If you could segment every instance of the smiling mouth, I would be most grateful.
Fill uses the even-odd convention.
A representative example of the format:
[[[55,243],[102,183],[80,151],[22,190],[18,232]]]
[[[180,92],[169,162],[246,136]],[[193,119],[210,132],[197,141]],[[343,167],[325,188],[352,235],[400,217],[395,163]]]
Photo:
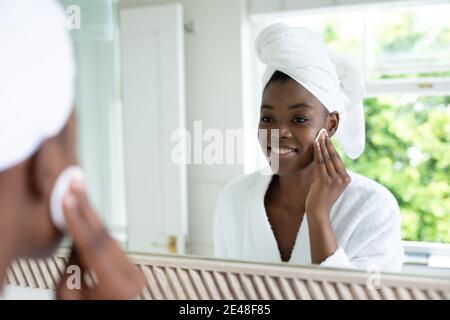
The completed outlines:
[[[268,154],[270,155],[272,154],[282,156],[288,156],[296,154],[298,151],[298,149],[297,148],[285,147],[279,147],[279,148],[268,146]]]

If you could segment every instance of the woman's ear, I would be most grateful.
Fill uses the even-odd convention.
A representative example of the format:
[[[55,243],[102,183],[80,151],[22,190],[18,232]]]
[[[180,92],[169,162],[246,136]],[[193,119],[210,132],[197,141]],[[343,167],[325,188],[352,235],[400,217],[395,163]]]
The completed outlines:
[[[339,113],[335,111],[330,113],[327,118],[326,128],[330,137],[334,136],[338,128],[339,124]]]

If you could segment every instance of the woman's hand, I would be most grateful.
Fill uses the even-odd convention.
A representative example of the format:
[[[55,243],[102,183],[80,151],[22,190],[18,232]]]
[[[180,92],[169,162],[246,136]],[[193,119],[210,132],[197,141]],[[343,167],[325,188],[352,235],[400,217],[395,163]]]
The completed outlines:
[[[332,206],[344,191],[351,181],[350,177],[347,173],[343,161],[332,144],[328,135],[325,130],[313,145],[314,151],[314,168],[315,166],[314,180],[306,199],[305,206],[306,212],[309,216],[313,215],[319,218],[329,219],[329,214]]]
[[[320,264],[334,253],[338,248],[338,244],[336,238],[330,219],[330,212],[333,205],[340,196],[351,181],[350,177],[346,171],[342,160],[332,144],[327,134],[322,134],[313,146],[314,150],[314,165],[315,169],[314,176],[314,180],[306,199],[305,206],[310,238],[311,263]]]
[[[63,204],[68,231],[73,238],[73,248],[66,271],[57,289],[57,298],[64,299],[84,300],[89,299],[135,299],[142,291],[145,284],[144,276],[138,269],[125,255],[115,240],[112,239],[88,202],[83,186],[75,181],[71,186],[71,191],[65,198]],[[86,273],[91,281],[85,281]],[[81,279],[76,279],[77,275]]]

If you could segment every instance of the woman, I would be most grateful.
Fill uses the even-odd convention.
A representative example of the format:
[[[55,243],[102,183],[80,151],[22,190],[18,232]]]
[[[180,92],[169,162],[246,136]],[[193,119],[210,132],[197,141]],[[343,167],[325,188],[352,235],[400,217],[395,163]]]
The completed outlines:
[[[0,0],[0,198],[0,301],[2,297],[8,270],[13,262],[20,258],[43,258],[52,254],[62,239],[63,233],[52,220],[53,208],[53,197],[56,183],[67,169],[77,165],[76,146],[76,121],[73,109],[75,68],[70,36],[66,28],[66,16],[59,3],[53,0],[18,0],[12,1]],[[72,181],[70,189],[61,200],[67,229],[65,233],[72,238],[73,244],[68,263],[55,291],[58,298],[74,300],[95,299],[133,299],[141,293],[146,281],[140,270],[131,262],[115,240],[110,236],[90,204],[82,181]],[[85,271],[94,272],[97,280],[94,287],[88,286],[82,277]]]
[[[364,150],[364,115],[362,105],[364,87],[361,75],[347,60],[328,49],[317,34],[305,28],[290,28],[283,24],[274,24],[263,30],[256,40],[257,57],[268,66],[263,77],[263,89],[258,139],[271,167],[271,174],[264,174],[264,170],[240,177],[233,181],[222,191],[217,204],[215,224],[215,253],[217,257],[271,262],[310,263],[336,267],[398,271],[402,268],[403,254],[400,231],[400,214],[397,202],[388,190],[376,182],[347,170],[329,138],[335,136],[346,154],[355,160]]]

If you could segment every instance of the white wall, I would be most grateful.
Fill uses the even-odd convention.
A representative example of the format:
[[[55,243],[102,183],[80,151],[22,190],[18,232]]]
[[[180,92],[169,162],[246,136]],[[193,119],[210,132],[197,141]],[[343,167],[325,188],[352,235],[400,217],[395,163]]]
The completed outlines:
[[[185,22],[193,22],[194,28],[193,33],[185,32],[186,95],[187,115],[187,128],[192,134],[194,130],[194,121],[203,120],[203,131],[209,128],[216,128],[221,130],[243,128],[243,67],[242,63],[243,43],[243,34],[242,30],[245,24],[245,0],[120,0],[120,7],[127,7],[179,3],[183,5]],[[217,197],[221,189],[230,181],[244,172],[243,165],[193,165],[188,166],[189,220],[189,246],[188,250],[190,254],[211,256],[213,252],[212,228],[215,205]]]

